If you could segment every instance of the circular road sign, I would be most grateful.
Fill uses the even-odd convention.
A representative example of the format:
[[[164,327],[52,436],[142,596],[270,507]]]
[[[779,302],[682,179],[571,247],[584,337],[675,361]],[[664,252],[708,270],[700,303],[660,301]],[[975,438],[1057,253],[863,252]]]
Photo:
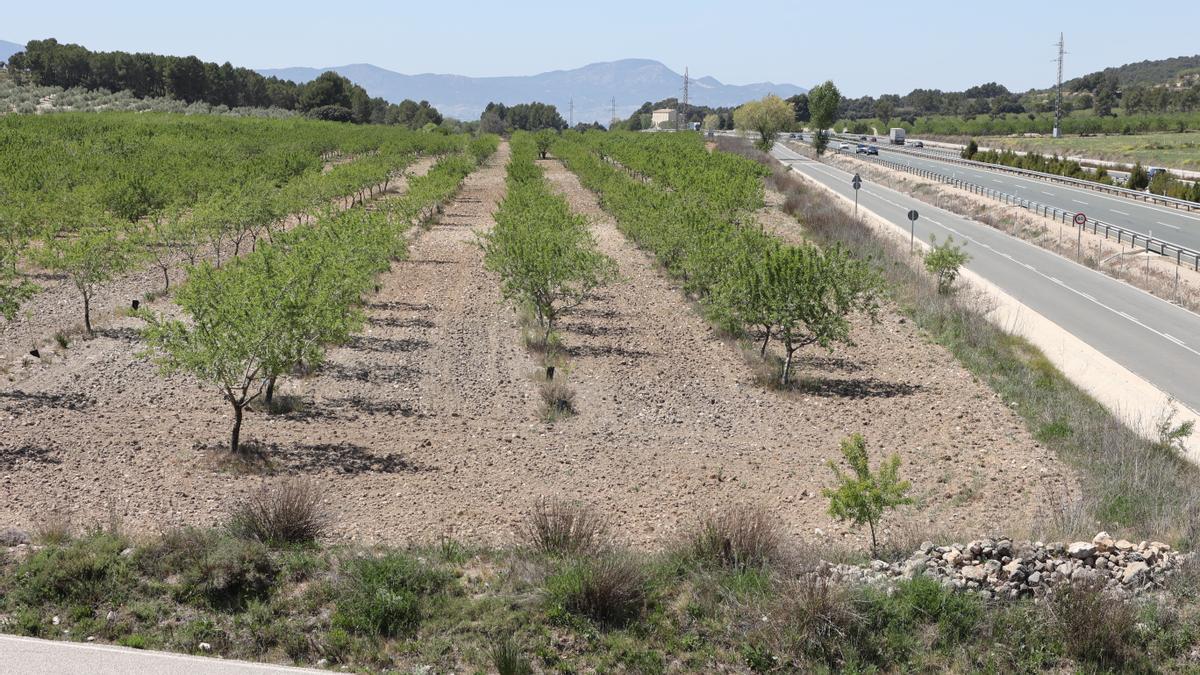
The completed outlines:
[[[919,217],[917,210],[913,209],[908,212],[907,216],[909,220],[914,221],[918,219]]]
[[[856,190],[860,189],[862,183],[861,178],[856,173],[852,180],[852,187]]]
[[[1077,225],[1081,226],[1087,224],[1087,216],[1081,212],[1076,214],[1073,218],[1073,222]]]

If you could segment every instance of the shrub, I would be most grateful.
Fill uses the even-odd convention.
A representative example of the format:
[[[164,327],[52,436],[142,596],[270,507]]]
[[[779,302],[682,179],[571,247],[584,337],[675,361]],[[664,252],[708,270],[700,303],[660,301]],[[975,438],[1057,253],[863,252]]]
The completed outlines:
[[[938,292],[944,294],[949,292],[960,272],[961,266],[968,262],[970,257],[967,253],[963,252],[961,247],[954,244],[953,236],[949,236],[941,245],[937,244],[936,235],[931,234],[930,241],[933,248],[924,257],[924,265],[927,271],[933,275],[937,281]]]
[[[136,557],[137,566],[145,575],[160,578],[175,577],[174,592],[181,600],[206,604],[218,609],[241,610],[251,601],[268,598],[281,576],[265,545],[260,542],[228,536],[217,530],[187,528],[167,532],[160,540],[139,550]]]
[[[720,511],[709,513],[700,524],[691,540],[691,552],[697,559],[730,568],[761,567],[778,557],[781,547],[781,537],[777,519],[762,506],[737,505]]]
[[[127,592],[132,583],[132,575],[126,558],[120,555],[127,545],[123,539],[106,532],[96,532],[65,544],[50,545],[32,555],[17,567],[14,573],[14,582],[10,596],[18,603],[35,606],[51,603],[81,604],[90,605],[117,600]]]
[[[552,422],[575,414],[576,410],[574,405],[575,393],[562,378],[542,382],[539,387],[539,391],[543,404],[543,417],[548,421]]]
[[[1131,605],[1120,599],[1106,595],[1103,582],[1096,580],[1075,580],[1057,587],[1045,606],[1051,631],[1061,640],[1067,654],[1081,662],[1092,664],[1102,670],[1119,670],[1137,671],[1139,662],[1145,669],[1144,656],[1137,640],[1137,617]]]
[[[572,561],[546,581],[547,592],[554,608],[576,616],[584,617],[604,626],[617,627],[625,625],[639,614],[647,599],[647,578],[639,567],[631,560],[622,556],[608,554],[599,557],[583,558]]]
[[[349,565],[345,582],[339,590],[332,622],[335,628],[360,635],[389,637],[413,635],[419,626],[423,613],[423,598],[444,592],[452,581],[452,576],[446,572],[429,568],[409,556],[398,553],[391,553],[381,558],[365,558],[352,561]]]
[[[229,529],[237,536],[258,541],[272,546],[313,543],[322,535],[328,523],[328,518],[320,503],[322,495],[319,488],[313,481],[305,479],[292,479],[272,487],[263,485],[234,510]]]
[[[596,552],[606,545],[608,523],[589,506],[564,501],[554,498],[541,498],[535,502],[521,531],[524,539],[533,549],[552,554],[583,554]]]
[[[828,463],[838,483],[837,489],[823,489],[821,494],[830,499],[829,514],[840,520],[849,520],[855,525],[869,524],[872,556],[877,550],[876,525],[886,509],[892,509],[900,505],[911,504],[912,500],[905,495],[910,488],[909,482],[900,480],[898,476],[900,461],[899,455],[895,454],[880,466],[878,473],[871,473],[868,462],[865,440],[861,434],[855,434],[842,441],[841,453],[854,472],[853,476],[843,474],[832,460]]]
[[[73,535],[74,527],[68,515],[64,512],[56,510],[48,513],[43,518],[36,526],[34,530],[34,540],[44,545],[62,545],[70,541]]]
[[[819,660],[834,669],[844,660],[850,637],[860,633],[864,618],[856,609],[853,596],[845,586],[811,575],[805,575],[799,579],[787,583],[781,588],[776,613],[782,639],[792,652],[809,659]]]
[[[522,652],[513,639],[510,638],[494,642],[490,652],[491,660],[499,675],[533,675],[533,670],[530,661]]]

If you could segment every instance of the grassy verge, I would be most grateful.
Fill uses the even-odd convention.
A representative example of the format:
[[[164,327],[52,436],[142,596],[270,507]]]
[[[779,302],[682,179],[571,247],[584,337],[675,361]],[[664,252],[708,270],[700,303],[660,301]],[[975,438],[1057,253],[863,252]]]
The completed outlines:
[[[786,547],[778,523],[761,512],[737,509],[709,517],[663,553],[634,552],[615,547],[602,517],[569,504],[536,504],[522,529],[523,545],[507,549],[472,549],[447,539],[434,546],[407,548],[320,547],[293,528],[281,528],[278,511],[266,529],[246,525],[263,520],[236,514],[230,526],[211,530],[183,530],[136,542],[112,527],[70,537],[61,530],[0,558],[0,629],[10,633],[79,641],[84,640],[205,655],[372,671],[509,673],[672,672],[1094,671],[1112,669],[1142,672],[1182,668],[1200,630],[1196,607],[1149,596],[1133,603],[1111,602],[1095,592],[1059,594],[1045,601],[984,601],[974,594],[956,593],[925,577],[899,582],[890,590],[832,583],[813,573],[812,555]],[[1199,583],[1194,572],[1170,580],[1175,597],[1194,598]],[[270,511],[270,498],[251,508]]]
[[[1027,138],[985,137],[977,139],[981,146],[1069,156],[1126,163],[1130,165],[1139,162],[1146,166],[1153,166],[1195,170],[1200,169],[1200,133],[1159,133],[1152,134],[1051,138]]]
[[[823,242],[840,242],[862,257],[873,259],[888,281],[894,301],[935,341],[947,347],[971,373],[985,382],[1023,418],[1037,439],[1057,452],[1079,474],[1083,495],[1077,502],[1050,493],[1047,500],[1055,515],[1048,533],[1063,536],[1080,535],[1097,529],[1132,530],[1146,537],[1158,537],[1188,551],[1197,544],[1197,517],[1200,513],[1200,471],[1185,458],[1169,436],[1169,420],[1161,421],[1161,442],[1147,442],[1084,392],[1065,378],[1037,348],[991,324],[986,317],[987,307],[967,294],[937,294],[936,282],[916,266],[905,245],[880,234],[861,221],[855,220],[842,204],[814,191],[773,159],[740,140],[722,138],[720,148],[758,159],[774,171],[767,181],[787,198],[784,207],[800,221],[806,233]]]

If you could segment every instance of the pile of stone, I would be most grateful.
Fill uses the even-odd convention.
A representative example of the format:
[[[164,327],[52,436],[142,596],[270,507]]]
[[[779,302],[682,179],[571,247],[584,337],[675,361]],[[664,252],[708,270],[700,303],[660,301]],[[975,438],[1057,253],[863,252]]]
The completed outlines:
[[[1106,532],[1100,532],[1091,542],[1051,543],[989,539],[972,541],[965,545],[937,546],[927,541],[906,561],[894,564],[876,560],[868,567],[829,564],[823,572],[832,579],[868,583],[886,583],[900,578],[931,577],[950,587],[979,594],[988,599],[1040,596],[1057,584],[1081,581],[1095,583],[1115,592],[1133,594],[1157,588],[1192,555],[1174,552],[1169,545],[1158,542],[1115,540]]]

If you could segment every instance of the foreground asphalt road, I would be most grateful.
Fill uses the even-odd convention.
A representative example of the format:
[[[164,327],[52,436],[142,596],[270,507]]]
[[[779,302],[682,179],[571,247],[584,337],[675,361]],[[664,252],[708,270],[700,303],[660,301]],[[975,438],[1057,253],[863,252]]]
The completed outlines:
[[[0,675],[125,675],[129,674],[150,675],[280,675],[296,673],[324,673],[328,671],[323,671],[183,655],[84,643],[56,641],[0,635]]]
[[[969,242],[966,249],[972,258],[966,266],[1016,299],[1193,410],[1200,410],[1200,317],[1142,291],[983,224],[969,220],[897,192],[867,183],[859,192],[859,205],[908,230],[907,212],[914,208],[921,214],[915,225],[915,238],[927,242],[932,233],[940,240],[951,234],[956,240]],[[771,153],[796,171],[852,199],[851,174],[807,158],[777,143]]]
[[[1083,212],[1089,217],[1195,250],[1200,250],[1200,212],[1181,211],[1168,207],[1151,205],[1083,188],[1078,188],[1003,172],[970,167],[939,160],[937,153],[927,152],[919,156],[889,148],[886,143],[877,144],[882,159],[935,172],[998,190],[1022,198],[1073,212]]]

